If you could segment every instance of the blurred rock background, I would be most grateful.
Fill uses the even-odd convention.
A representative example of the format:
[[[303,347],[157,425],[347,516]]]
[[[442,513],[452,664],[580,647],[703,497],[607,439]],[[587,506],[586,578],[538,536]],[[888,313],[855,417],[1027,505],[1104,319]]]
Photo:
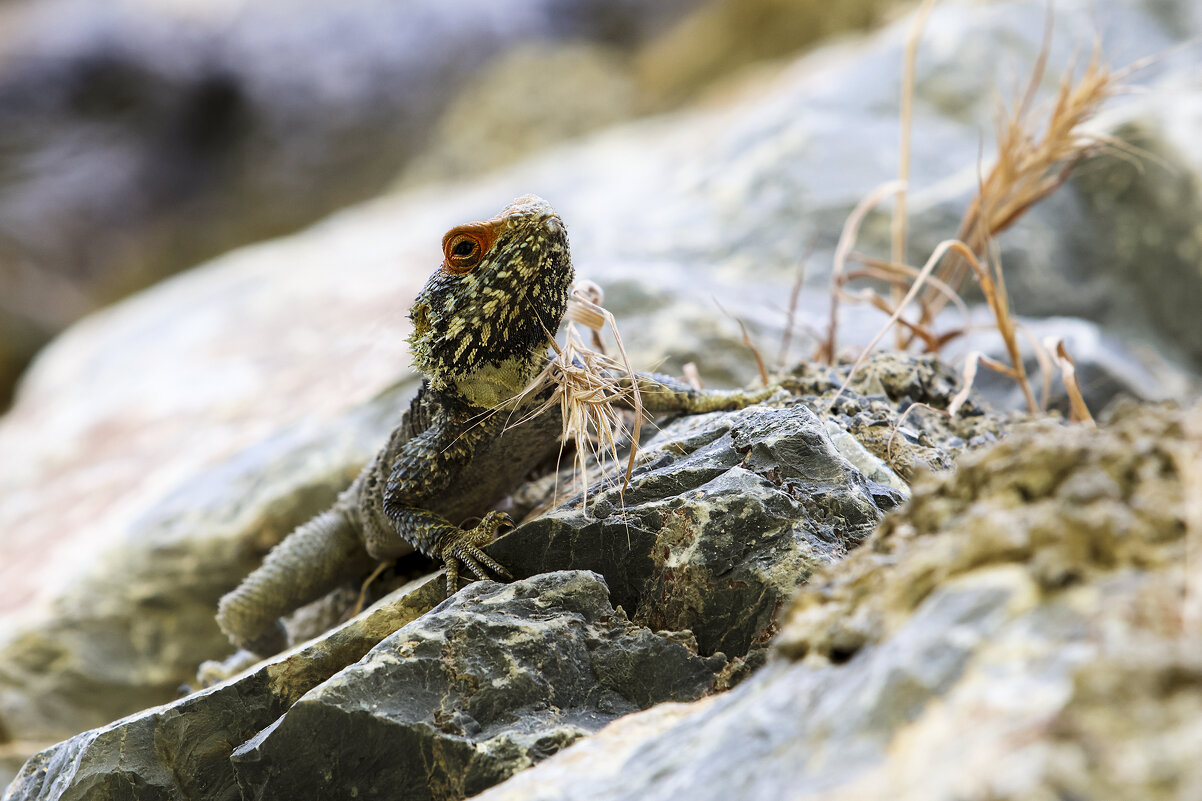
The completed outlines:
[[[855,0],[832,10],[810,0],[705,3],[699,0],[479,0],[345,3],[310,0],[199,3],[135,0],[98,4],[77,0],[13,0],[0,7],[0,303],[0,405],[5,405],[16,378],[38,347],[81,315],[232,247],[295,230],[335,209],[382,192],[402,170],[409,182],[469,175],[614,121],[679,105],[741,66],[789,53],[829,32],[871,24],[888,4],[885,0]]]

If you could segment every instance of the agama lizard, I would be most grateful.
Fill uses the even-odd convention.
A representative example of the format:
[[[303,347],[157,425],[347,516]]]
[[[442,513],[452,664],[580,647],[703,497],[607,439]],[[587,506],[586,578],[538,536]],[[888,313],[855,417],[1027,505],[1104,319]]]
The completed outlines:
[[[489,509],[513,490],[535,466],[555,450],[562,427],[557,403],[539,417],[526,414],[546,400],[546,394],[528,398],[516,413],[490,413],[516,398],[546,365],[549,335],[556,331],[566,310],[573,274],[565,225],[547,201],[529,194],[510,203],[497,217],[452,228],[442,240],[444,259],[411,306],[413,365],[426,379],[388,442],[330,508],[290,533],[240,585],[221,599],[216,620],[234,644],[260,654],[276,653],[286,644],[279,617],[323,595],[344,581],[367,573],[374,563],[393,560],[415,549],[446,563],[448,594],[457,591],[462,567],[480,578],[510,574],[482,550],[510,520],[504,513]],[[636,374],[646,410],[698,412],[741,407],[762,399],[767,393],[703,392],[663,375]],[[479,518],[479,524],[465,529],[456,522]]]

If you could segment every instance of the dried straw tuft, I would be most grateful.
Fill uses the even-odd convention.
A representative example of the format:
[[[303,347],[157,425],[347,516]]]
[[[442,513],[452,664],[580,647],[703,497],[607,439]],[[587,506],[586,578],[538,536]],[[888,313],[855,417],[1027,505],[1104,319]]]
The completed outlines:
[[[584,502],[591,482],[589,466],[590,456],[598,466],[602,483],[611,483],[607,466],[619,463],[618,447],[628,440],[631,449],[618,493],[624,493],[633,471],[644,413],[637,380],[623,381],[623,376],[632,379],[634,375],[613,315],[601,305],[602,295],[600,288],[590,282],[574,290],[569,304],[564,344],[550,343],[556,355],[515,400],[519,406],[528,397],[542,393],[549,386],[555,387],[549,399],[528,413],[523,420],[539,415],[558,405],[563,423],[562,440],[575,442],[574,471]],[[611,330],[621,361],[606,355],[599,334],[606,326]],[[593,346],[586,345],[576,324],[590,329]],[[628,426],[619,406],[634,409],[633,423]]]
[[[911,35],[903,93],[902,155],[898,179],[874,189],[848,217],[835,253],[828,330],[815,356],[817,360],[832,364],[837,357],[836,334],[839,302],[867,302],[890,316],[884,328],[867,347],[847,378],[848,383],[864,357],[894,324],[899,326],[899,345],[904,348],[919,340],[927,352],[937,352],[968,329],[967,308],[958,294],[967,276],[971,276],[984,296],[1006,348],[1009,365],[974,353],[964,369],[969,385],[979,364],[1013,378],[1023,391],[1030,412],[1041,409],[1030,386],[1018,340],[1021,325],[1012,316],[995,238],[1037,203],[1059,189],[1080,161],[1106,148],[1129,153],[1131,149],[1108,139],[1084,133],[1082,127],[1118,89],[1122,78],[1132,70],[1113,72],[1101,61],[1100,48],[1096,43],[1090,61],[1078,78],[1072,65],[1064,72],[1043,126],[1034,121],[1034,99],[1044,75],[1051,38],[1050,11],[1042,49],[1025,92],[1012,109],[1001,108],[997,126],[997,158],[965,212],[956,237],[941,243],[921,270],[902,262],[906,234],[905,201],[908,173],[909,113],[913,76],[912,63],[923,24],[933,2],[925,3]],[[869,211],[892,195],[896,200],[893,228],[893,254],[889,261],[853,252],[860,225]],[[1062,342],[1033,347],[1044,373],[1044,403],[1053,362],[1060,370],[1071,398],[1073,419],[1090,420],[1077,386],[1072,363]],[[950,301],[959,307],[967,320],[964,327],[943,333],[934,330],[935,317]],[[869,287],[854,293],[845,288],[850,282],[866,278],[886,281],[891,290],[889,299]],[[920,311],[910,320],[901,314],[912,301]],[[863,263],[864,269],[847,270],[849,260]]]

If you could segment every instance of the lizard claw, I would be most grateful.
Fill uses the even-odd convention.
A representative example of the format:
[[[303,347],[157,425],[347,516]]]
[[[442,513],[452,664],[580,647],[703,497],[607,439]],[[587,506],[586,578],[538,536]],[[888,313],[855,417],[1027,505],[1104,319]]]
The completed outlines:
[[[458,529],[445,537],[440,546],[440,556],[447,567],[447,596],[456,592],[459,588],[461,566],[465,566],[478,579],[486,580],[490,578],[487,571],[508,580],[512,580],[512,574],[480,548],[492,542],[501,526],[514,526],[511,519],[505,512],[489,511],[478,525],[471,529]]]

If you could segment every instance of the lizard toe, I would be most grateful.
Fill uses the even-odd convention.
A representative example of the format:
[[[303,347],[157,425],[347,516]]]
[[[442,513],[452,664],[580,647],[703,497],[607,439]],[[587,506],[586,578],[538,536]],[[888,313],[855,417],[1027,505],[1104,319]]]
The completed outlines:
[[[502,526],[513,526],[511,518],[503,512],[490,511],[478,525],[469,530],[461,529],[445,539],[439,553],[447,568],[447,589],[449,595],[458,590],[463,568],[478,579],[487,580],[495,576],[505,580],[512,580],[513,576],[506,568],[482,550],[482,546],[491,543]]]
[[[465,544],[456,556],[478,579],[486,580],[490,578],[487,572],[512,580],[512,574],[494,559],[474,545]]]
[[[454,556],[448,556],[444,561],[447,569],[446,578],[446,593],[448,597],[456,593],[460,587],[460,560]]]

